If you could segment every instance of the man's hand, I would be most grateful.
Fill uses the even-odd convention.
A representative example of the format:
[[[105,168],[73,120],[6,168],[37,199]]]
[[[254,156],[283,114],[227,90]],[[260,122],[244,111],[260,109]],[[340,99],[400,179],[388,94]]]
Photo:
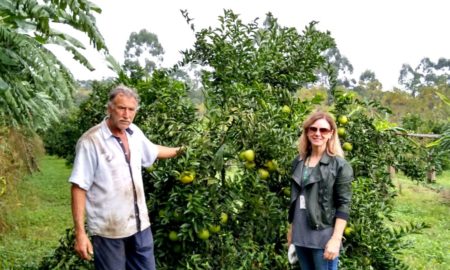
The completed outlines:
[[[93,248],[91,242],[88,237],[86,233],[80,233],[76,235],[76,236],[74,248],[76,252],[79,257],[85,260],[91,260],[93,255]]]
[[[176,150],[176,155],[179,156],[184,154],[187,150],[187,146],[183,145],[184,146],[179,147],[177,151]]]

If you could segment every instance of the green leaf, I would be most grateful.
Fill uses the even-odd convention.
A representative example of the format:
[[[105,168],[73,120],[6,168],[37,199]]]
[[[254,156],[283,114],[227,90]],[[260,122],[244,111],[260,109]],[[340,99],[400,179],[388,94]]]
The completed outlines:
[[[4,91],[8,90],[10,86],[8,85],[10,84],[6,83],[0,76],[0,90]]]
[[[449,98],[443,94],[439,92],[436,91],[435,93],[438,95],[443,102],[450,106],[450,98]]]
[[[220,147],[217,151],[214,156],[214,168],[217,170],[215,171],[220,171],[223,169],[224,163],[224,150],[225,144],[224,144],[220,146]]]

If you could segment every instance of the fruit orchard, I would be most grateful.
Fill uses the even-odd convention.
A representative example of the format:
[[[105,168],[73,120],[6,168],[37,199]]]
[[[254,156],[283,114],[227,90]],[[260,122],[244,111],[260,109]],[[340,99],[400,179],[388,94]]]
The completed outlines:
[[[158,161],[151,169],[143,172],[155,243],[155,253],[158,269],[289,269],[286,252],[287,213],[292,159],[297,155],[296,144],[302,120],[324,99],[320,96],[310,100],[300,100],[294,95],[298,88],[317,80],[315,71],[327,65],[322,53],[336,45],[329,34],[316,30],[313,22],[300,33],[294,28],[282,27],[270,14],[262,27],[256,21],[245,25],[233,11],[225,11],[220,28],[198,30],[193,49],[184,52],[184,60],[179,64],[200,63],[211,68],[202,75],[205,112],[200,115],[188,95],[190,90],[184,82],[172,79],[168,70],[156,70],[149,77],[131,83],[126,75],[121,74],[118,80],[138,89],[141,99],[140,109],[135,121],[154,143],[187,147],[183,155],[175,159]],[[412,224],[408,227],[390,231],[383,222],[390,218],[391,204],[395,194],[387,170],[388,166],[394,166],[416,180],[423,177],[422,164],[412,160],[416,147],[403,137],[395,136],[396,128],[384,129],[377,127],[377,112],[384,112],[384,108],[375,103],[359,101],[351,95],[332,89],[334,104],[327,109],[337,116],[339,128],[343,128],[341,143],[348,143],[346,154],[355,171],[354,192],[350,223],[341,257],[341,269],[402,269],[406,267],[394,256],[402,246],[401,236],[422,229],[423,224]],[[83,124],[82,128],[100,121],[110,85],[96,85],[90,99],[81,105],[83,111],[71,120]],[[60,247],[42,262],[42,268],[66,264],[68,269],[77,269],[78,261],[70,251],[70,232]],[[52,138],[61,142],[73,140]]]

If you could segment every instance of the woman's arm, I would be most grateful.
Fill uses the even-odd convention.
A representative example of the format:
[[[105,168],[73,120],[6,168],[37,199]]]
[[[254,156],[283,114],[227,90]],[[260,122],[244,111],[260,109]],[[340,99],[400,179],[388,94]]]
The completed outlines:
[[[339,252],[343,235],[347,222],[346,220],[340,218],[336,218],[335,224],[332,236],[325,246],[324,255],[324,259],[330,260],[334,260],[339,254]]]

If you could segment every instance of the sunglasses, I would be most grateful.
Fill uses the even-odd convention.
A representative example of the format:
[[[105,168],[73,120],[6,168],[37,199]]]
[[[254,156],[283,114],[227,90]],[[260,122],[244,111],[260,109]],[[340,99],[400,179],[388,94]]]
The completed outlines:
[[[331,131],[331,129],[325,128],[309,127],[308,126],[307,131],[311,133],[316,133],[318,131],[322,134],[329,134]]]

